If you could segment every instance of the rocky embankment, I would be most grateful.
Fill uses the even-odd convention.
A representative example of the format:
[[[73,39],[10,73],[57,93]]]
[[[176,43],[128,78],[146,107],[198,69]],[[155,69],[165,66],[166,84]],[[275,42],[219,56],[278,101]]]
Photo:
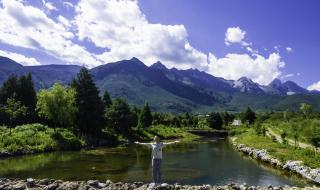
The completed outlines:
[[[271,187],[273,186],[265,187],[259,187],[252,186],[231,184],[223,186],[217,186],[207,185],[197,186],[174,184],[170,184],[164,183],[155,187],[152,184],[140,182],[127,183],[117,182],[119,183],[114,183],[109,180],[103,182],[95,180],[83,181],[66,181],[47,179],[36,180],[31,178],[25,180],[13,179],[8,179],[2,178],[0,181],[0,190],[22,190],[26,189],[45,190],[100,190],[292,190],[296,189],[309,190],[315,190],[320,188],[314,187],[306,187],[302,188],[292,187]]]
[[[244,153],[256,159],[260,160],[264,162],[272,165],[279,168],[294,172],[298,174],[312,182],[317,183],[315,184],[320,184],[320,168],[313,169],[309,167],[305,166],[304,166],[302,161],[288,161],[284,163],[283,163],[277,159],[268,154],[267,150],[263,149],[263,150],[256,149],[251,147],[247,147],[246,145],[242,144],[237,144],[235,140],[236,139],[232,139],[232,143],[235,148],[239,151]]]

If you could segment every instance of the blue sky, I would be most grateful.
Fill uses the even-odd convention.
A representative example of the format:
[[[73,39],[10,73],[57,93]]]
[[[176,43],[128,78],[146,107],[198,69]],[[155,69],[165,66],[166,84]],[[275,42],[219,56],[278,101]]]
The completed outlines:
[[[320,79],[318,73],[320,54],[320,21],[320,2],[316,0],[303,1],[299,0],[282,1],[274,0],[203,0],[199,1],[193,0],[102,0],[58,1],[38,0],[31,1],[23,0],[0,0],[0,55],[7,56],[25,65],[53,64],[76,64],[91,67],[123,59],[129,59],[134,56],[142,60],[145,64],[150,65],[159,60],[169,68],[174,67],[182,69],[193,68],[208,72],[213,75],[235,80],[242,76],[246,76],[261,84],[267,84],[275,78],[280,78],[284,81],[292,80],[305,87],[320,90]]]

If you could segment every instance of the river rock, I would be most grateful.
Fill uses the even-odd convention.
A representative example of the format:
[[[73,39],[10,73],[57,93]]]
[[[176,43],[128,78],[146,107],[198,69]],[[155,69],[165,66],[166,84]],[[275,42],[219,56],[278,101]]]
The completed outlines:
[[[40,185],[48,185],[50,182],[50,180],[46,178],[45,179],[41,179],[39,182]]]
[[[13,186],[13,190],[24,190],[26,187],[25,183],[21,182],[18,183],[14,185]]]
[[[57,183],[54,183],[50,184],[44,187],[44,190],[56,190],[59,186],[59,184]]]
[[[86,182],[88,183],[87,184],[92,187],[98,187],[99,181],[97,180],[90,180]]]
[[[35,186],[35,180],[32,178],[28,178],[27,181],[27,187],[30,187],[28,188],[33,187]]]

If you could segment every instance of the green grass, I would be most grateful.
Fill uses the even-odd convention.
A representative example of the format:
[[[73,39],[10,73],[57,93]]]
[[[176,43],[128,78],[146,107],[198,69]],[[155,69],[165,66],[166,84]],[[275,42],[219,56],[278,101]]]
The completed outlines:
[[[26,125],[18,126],[12,130],[10,135],[9,129],[2,127],[0,129],[0,151],[7,151],[14,154],[24,154],[44,152],[50,151],[65,150],[77,150],[81,148],[84,144],[84,142],[75,136],[70,130],[66,129],[62,129],[58,128],[55,132],[54,129],[48,127],[40,124],[28,124]]]
[[[170,127],[162,125],[156,125],[158,126],[153,126],[145,130],[145,134],[149,137],[150,141],[156,135],[160,137],[161,139],[166,140],[180,139],[182,141],[189,141],[199,137],[190,133],[189,133],[187,128],[184,128]]]
[[[315,168],[319,168],[320,166],[320,155],[319,153],[315,153],[314,150],[310,149],[306,149],[296,148],[293,146],[272,142],[271,138],[256,135],[255,131],[252,128],[248,129],[243,128],[239,128],[238,131],[242,131],[243,132],[239,134],[235,134],[235,137],[237,137],[237,143],[244,144],[247,146],[256,148],[257,149],[264,149],[268,150],[269,154],[277,158],[283,162],[290,160],[298,160],[303,161],[304,164],[310,167]]]

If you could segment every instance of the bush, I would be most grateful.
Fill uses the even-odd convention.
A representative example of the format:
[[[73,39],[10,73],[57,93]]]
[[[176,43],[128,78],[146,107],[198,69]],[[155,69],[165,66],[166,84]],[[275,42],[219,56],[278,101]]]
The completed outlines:
[[[66,129],[58,129],[55,131],[52,129],[40,124],[28,124],[26,125],[19,126],[12,130],[11,136],[9,133],[9,129],[1,128],[0,139],[0,150],[4,150],[16,154],[25,154],[29,153],[50,151],[57,150],[71,150],[80,149],[84,142],[77,138],[70,130]]]

